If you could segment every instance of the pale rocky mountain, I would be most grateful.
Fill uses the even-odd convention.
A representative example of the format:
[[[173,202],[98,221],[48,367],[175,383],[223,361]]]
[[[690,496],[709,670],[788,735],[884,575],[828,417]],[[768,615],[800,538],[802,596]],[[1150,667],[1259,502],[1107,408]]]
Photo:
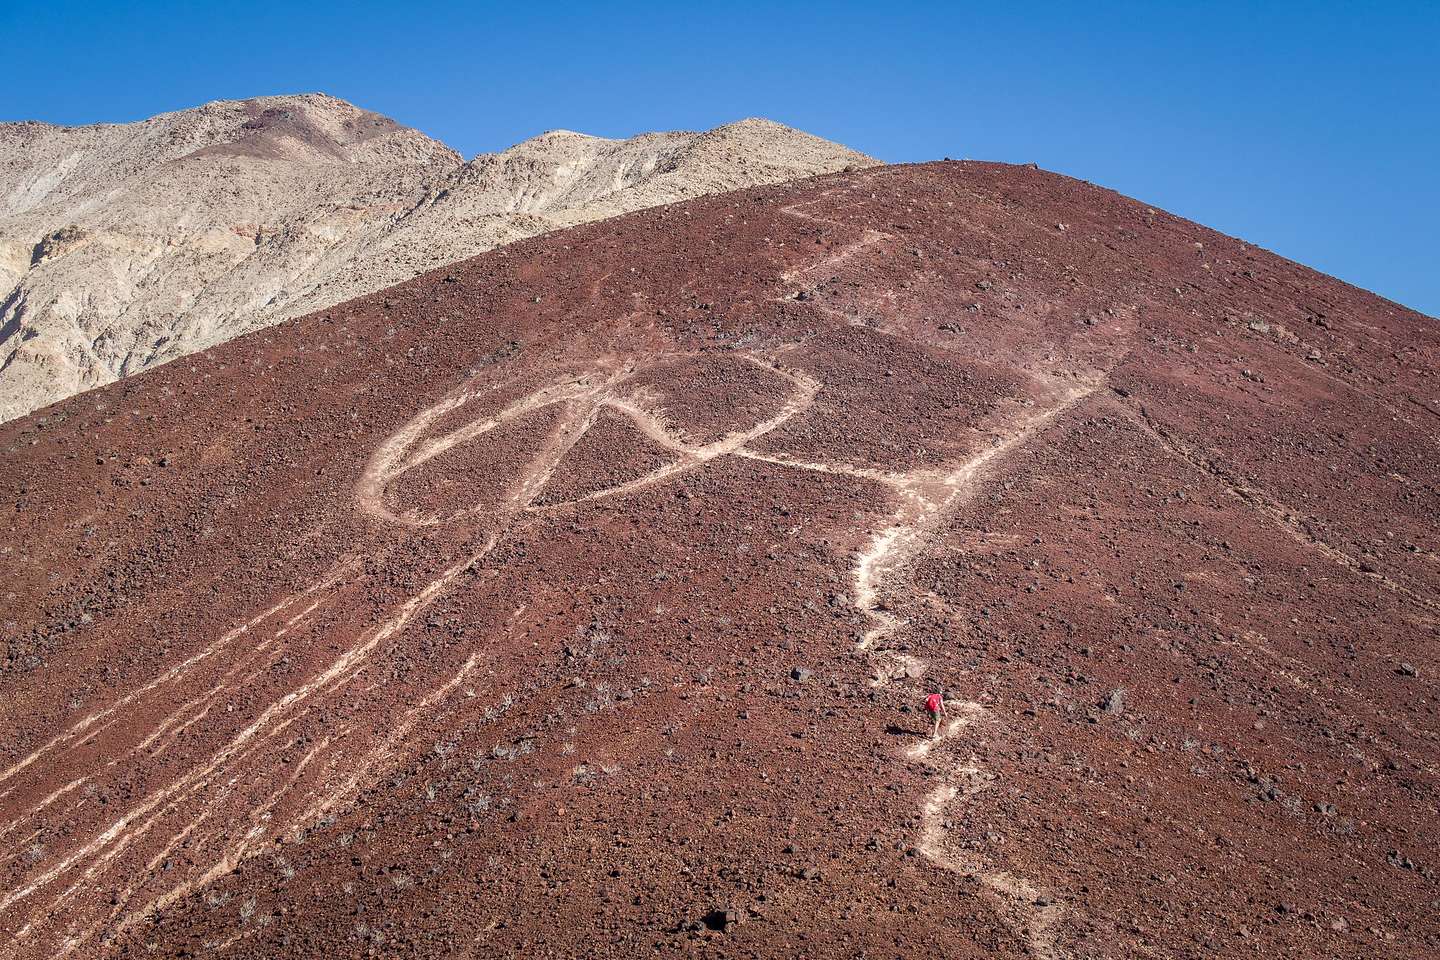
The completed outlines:
[[[0,421],[263,327],[400,282],[427,270],[545,231],[696,196],[876,164],[875,160],[827,141],[766,120],[745,120],[702,133],[652,133],[618,141],[558,130],[468,162],[444,144],[386,118],[323,94],[215,102],[133,123],[66,127],[30,122],[0,125]]]

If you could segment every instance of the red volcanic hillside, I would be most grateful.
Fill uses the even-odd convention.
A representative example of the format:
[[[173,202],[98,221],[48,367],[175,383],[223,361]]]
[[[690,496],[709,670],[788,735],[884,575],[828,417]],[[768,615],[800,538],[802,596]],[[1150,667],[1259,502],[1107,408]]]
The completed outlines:
[[[369,297],[226,344],[0,427],[5,639],[0,712],[0,957],[631,956],[677,948],[719,956],[1190,957],[1428,957],[1440,952],[1436,686],[1440,607],[1440,332],[1433,321],[1258,250],[1090,185],[1023,167],[949,163],[872,170],[697,200],[522,242]],[[950,707],[933,743],[921,701],[940,688]]]

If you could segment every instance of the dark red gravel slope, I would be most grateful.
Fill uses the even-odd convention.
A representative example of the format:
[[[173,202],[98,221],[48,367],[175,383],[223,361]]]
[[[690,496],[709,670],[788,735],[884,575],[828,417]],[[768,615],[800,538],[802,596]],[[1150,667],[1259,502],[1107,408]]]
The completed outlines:
[[[1432,957],[1440,953],[1436,679],[1440,636],[1440,330],[1434,321],[1259,250],[1085,183],[1018,166],[948,163],[867,171],[699,200],[523,242],[376,295],[244,338],[0,426],[0,592],[0,957],[631,956],[675,949],[718,956]],[[939,686],[951,700],[942,738],[931,745],[919,702]]]

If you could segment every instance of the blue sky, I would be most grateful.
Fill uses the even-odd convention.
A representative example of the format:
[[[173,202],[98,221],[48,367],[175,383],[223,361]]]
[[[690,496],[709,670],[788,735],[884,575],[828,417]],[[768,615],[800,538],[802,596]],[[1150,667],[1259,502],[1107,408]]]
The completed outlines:
[[[748,115],[769,116],[892,161],[962,157],[1027,162],[1099,183],[1235,235],[1436,316],[1440,308],[1440,1],[1373,3],[902,3],[599,3],[587,4],[375,2],[123,3],[0,0],[8,82],[0,86],[0,119],[38,119],[61,123],[131,120],[220,98],[321,90],[397,118],[473,156],[556,126],[615,137],[652,129],[703,128]]]

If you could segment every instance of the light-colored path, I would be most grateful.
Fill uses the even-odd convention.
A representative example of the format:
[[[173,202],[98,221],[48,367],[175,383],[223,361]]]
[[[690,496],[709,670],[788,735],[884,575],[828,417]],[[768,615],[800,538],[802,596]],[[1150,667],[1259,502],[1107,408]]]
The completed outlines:
[[[427,678],[410,706],[378,728],[364,721],[362,705],[377,706],[386,644],[454,588],[522,517],[643,490],[728,455],[747,453],[746,446],[810,407],[820,385],[805,374],[748,354],[744,359],[790,383],[790,393],[769,418],[704,444],[692,444],[624,388],[643,365],[610,363],[551,385],[439,437],[430,434],[436,424],[482,394],[464,388],[418,414],[377,446],[354,490],[354,507],[387,527],[404,529],[465,521],[474,511],[436,518],[396,507],[390,499],[396,480],[452,449],[544,408],[558,407],[557,424],[517,477],[509,478],[499,507],[487,507],[480,542],[354,639],[330,638],[322,626],[312,649],[336,650],[265,704],[216,747],[202,754],[187,751],[188,734],[234,709],[235,693],[254,690],[289,660],[291,637],[328,619],[368,558],[350,557],[312,586],[281,599],[159,676],[87,715],[0,773],[0,800],[13,795],[36,798],[26,813],[0,825],[0,865],[23,880],[0,894],[0,919],[22,918],[13,941],[0,945],[0,959],[62,956],[103,936],[123,931],[266,849],[278,834],[305,829],[333,813],[381,773],[420,725],[463,684],[485,655],[479,648],[452,673]],[[658,470],[567,503],[536,504],[560,463],[606,408],[620,414],[676,458]],[[326,712],[325,735],[313,741],[297,733],[318,710]],[[78,825],[62,834],[52,828],[62,821]],[[107,797],[103,819],[96,817],[99,796]],[[675,360],[668,353],[650,362]]]
[[[857,651],[873,659],[877,686],[921,676],[929,666],[918,658],[887,649],[887,641],[906,630],[906,623],[891,610],[883,595],[910,591],[908,569],[922,556],[960,504],[975,493],[986,468],[1011,453],[1095,391],[1101,380],[1095,377],[1060,387],[1049,404],[1036,408],[999,434],[991,445],[958,464],[942,470],[927,469],[887,474],[835,464],[812,463],[779,457],[756,457],[781,466],[830,474],[845,474],[874,479],[891,489],[896,503],[892,517],[858,557],[852,576],[856,607],[872,622],[857,644]],[[974,758],[959,759],[958,735],[973,725],[989,722],[989,713],[979,702],[948,701],[949,717],[938,738],[921,740],[903,751],[905,760],[924,765],[939,776],[939,785],[927,794],[921,804],[921,832],[916,845],[920,853],[939,868],[979,880],[1000,917],[1016,931],[1037,958],[1059,958],[1054,933],[1064,909],[1036,885],[979,857],[966,857],[951,853],[946,841],[945,816],[951,805],[988,787],[996,778],[976,767]]]
[[[1104,373],[1096,371],[1064,383],[1052,377],[1036,378],[1050,398],[998,432],[992,443],[963,461],[939,470],[927,469],[888,474],[837,464],[805,462],[778,455],[756,458],[794,469],[859,476],[879,482],[891,489],[895,505],[893,515],[857,558],[852,575],[856,606],[871,622],[857,644],[857,651],[873,659],[876,686],[922,677],[930,666],[917,658],[888,648],[888,642],[908,627],[884,598],[887,593],[914,593],[909,569],[926,551],[961,503],[974,494],[987,469],[1021,446],[1091,394],[1104,382]],[[989,787],[997,778],[977,767],[974,758],[960,758],[959,735],[972,726],[989,721],[989,712],[978,702],[947,700],[950,716],[936,739],[918,741],[903,752],[906,761],[926,765],[940,781],[921,801],[918,851],[936,867],[979,880],[997,913],[1027,945],[1032,955],[1049,960],[1061,957],[1054,933],[1063,916],[1063,906],[1036,885],[977,856],[959,856],[946,841],[946,813],[952,805]],[[818,263],[783,276],[792,282],[893,238],[867,229],[859,238]],[[832,228],[847,229],[844,223],[790,206],[783,213]],[[930,687],[917,687],[916,700],[924,692],[934,692]],[[828,306],[814,305],[823,313],[834,313]]]

